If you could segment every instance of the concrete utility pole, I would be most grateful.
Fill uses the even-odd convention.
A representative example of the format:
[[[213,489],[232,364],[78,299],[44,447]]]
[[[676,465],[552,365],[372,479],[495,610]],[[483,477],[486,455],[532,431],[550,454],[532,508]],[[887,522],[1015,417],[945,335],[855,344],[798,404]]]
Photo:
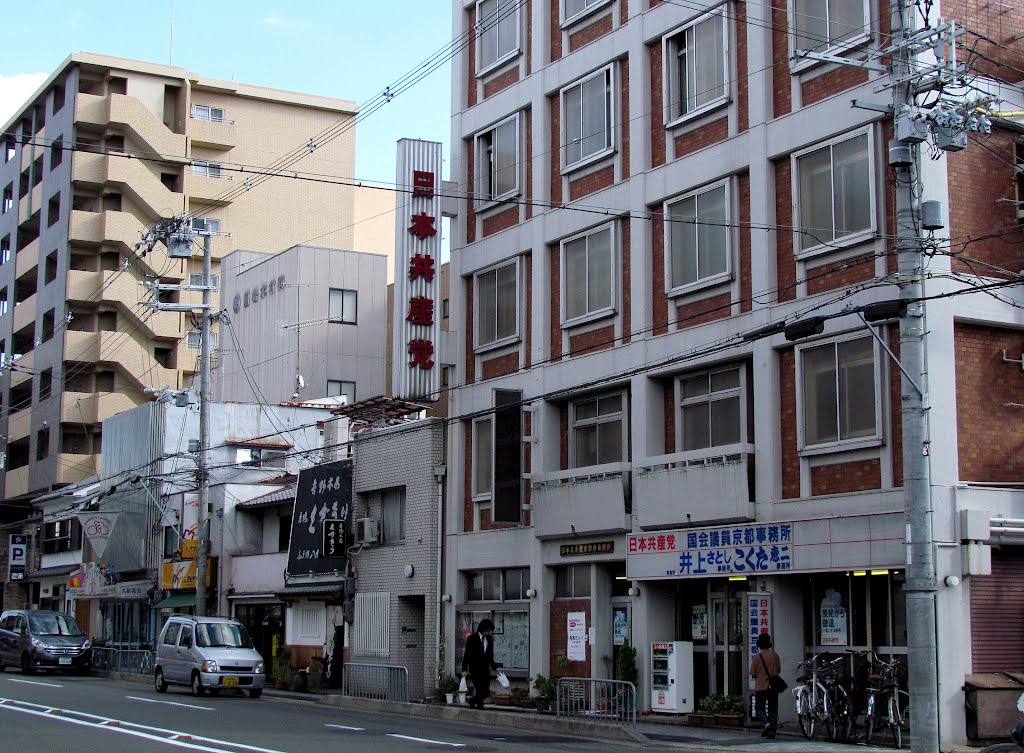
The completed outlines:
[[[900,298],[908,304],[900,320],[900,358],[907,373],[901,376],[901,403],[904,499],[908,556],[905,585],[908,653],[908,686],[910,698],[911,748],[914,753],[938,753],[938,682],[936,643],[936,587],[934,571],[929,470],[927,452],[927,414],[926,393],[919,390],[927,390],[924,344],[924,306],[922,296],[923,252],[917,221],[914,189],[920,176],[914,174],[917,148],[905,142],[893,142],[896,148],[910,148],[912,160],[890,159],[895,179],[895,216]],[[910,76],[910,47],[900,44],[892,58],[895,108],[915,105]],[[912,34],[904,0],[893,0],[891,7],[891,26],[896,44]]]
[[[199,540],[196,558],[196,614],[200,616],[206,615],[206,583],[209,549],[209,522],[208,517],[209,481],[207,469],[207,453],[209,445],[210,389],[211,369],[210,361],[211,255],[212,236],[207,230],[203,235],[203,278],[201,326],[200,445],[197,463],[197,477],[199,496],[198,527]]]

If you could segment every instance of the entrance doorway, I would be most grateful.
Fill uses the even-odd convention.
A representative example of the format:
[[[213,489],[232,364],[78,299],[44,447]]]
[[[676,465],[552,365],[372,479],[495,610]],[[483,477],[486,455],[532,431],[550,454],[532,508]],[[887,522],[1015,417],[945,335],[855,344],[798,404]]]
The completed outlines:
[[[239,604],[235,606],[235,618],[243,624],[250,636],[256,649],[265,660],[265,667],[269,671],[272,664],[272,659],[275,655],[274,646],[284,646],[284,604],[276,604]]]
[[[710,686],[710,694],[738,695],[745,692],[748,684],[744,680],[743,653],[743,607],[742,594],[734,589],[727,589],[725,593],[712,594],[710,598],[709,619],[709,657],[711,664],[709,668]]]

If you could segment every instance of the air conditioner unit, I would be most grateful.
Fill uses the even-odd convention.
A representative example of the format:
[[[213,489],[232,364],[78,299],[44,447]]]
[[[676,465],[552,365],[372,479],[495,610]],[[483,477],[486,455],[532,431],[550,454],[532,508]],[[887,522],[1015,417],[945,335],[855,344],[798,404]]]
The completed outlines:
[[[355,536],[356,544],[369,544],[378,542],[379,533],[378,520],[371,518],[356,519]]]

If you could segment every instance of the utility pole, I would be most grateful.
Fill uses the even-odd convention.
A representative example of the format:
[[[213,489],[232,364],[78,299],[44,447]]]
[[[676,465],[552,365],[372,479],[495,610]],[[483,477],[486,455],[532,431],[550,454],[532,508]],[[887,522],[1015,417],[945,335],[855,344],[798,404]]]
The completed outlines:
[[[213,317],[211,300],[212,234],[208,229],[196,230],[187,216],[163,222],[147,233],[142,244],[151,248],[158,239],[166,243],[168,257],[187,259],[192,257],[193,243],[197,234],[203,237],[203,278],[201,286],[164,284],[159,282],[147,282],[141,283],[153,292],[153,300],[139,302],[155,310],[193,313],[198,310],[201,318],[200,421],[200,432],[196,474],[199,502],[197,526],[196,579],[196,614],[203,617],[207,611],[207,594],[206,585],[210,545],[208,511],[209,495],[208,465],[211,366],[210,361],[210,325]],[[164,303],[159,300],[159,294],[164,291],[202,291],[202,303],[198,305],[182,303]],[[178,405],[188,404],[185,400]]]

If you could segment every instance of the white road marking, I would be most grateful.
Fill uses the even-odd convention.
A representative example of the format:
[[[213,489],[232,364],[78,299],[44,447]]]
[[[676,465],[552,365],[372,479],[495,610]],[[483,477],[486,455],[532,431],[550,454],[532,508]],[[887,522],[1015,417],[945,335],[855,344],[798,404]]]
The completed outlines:
[[[36,681],[13,678],[8,678],[8,682],[20,683],[41,686],[61,688],[65,686],[61,684],[44,682],[40,681]]]
[[[233,753],[239,750],[255,751],[257,753],[285,753],[285,751],[260,747],[163,728],[149,726],[115,718],[101,716],[70,709],[64,709],[8,698],[0,698],[0,711],[11,710],[68,722],[80,725],[144,738],[174,746],[212,753]],[[212,747],[196,744],[201,742],[225,747]]]
[[[212,707],[199,706],[192,704],[169,701],[160,700],[148,698],[131,696],[125,696],[126,698],[142,702],[171,705],[174,706],[194,709],[198,710],[211,711],[216,710]]]
[[[465,747],[465,744],[423,738],[397,734],[386,734],[389,737],[417,742],[455,747]]]
[[[365,731],[365,728],[335,724],[326,724],[323,726],[334,728],[351,731]]]

